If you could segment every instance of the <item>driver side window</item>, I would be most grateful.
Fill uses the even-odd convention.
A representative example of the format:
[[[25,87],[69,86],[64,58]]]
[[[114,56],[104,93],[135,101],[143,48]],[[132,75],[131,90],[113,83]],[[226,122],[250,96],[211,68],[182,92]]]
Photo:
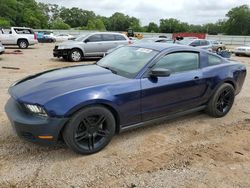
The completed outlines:
[[[200,46],[200,41],[198,40],[194,41],[189,45],[192,46],[197,47],[195,46]]]
[[[89,42],[98,42],[102,41],[102,38],[100,34],[96,34],[91,36],[87,39],[88,41]]]
[[[171,72],[172,73],[182,72],[191,70],[195,70],[199,68],[199,54],[194,52],[179,52],[175,53],[169,54],[163,57],[155,64],[153,68],[160,68],[169,69]]]

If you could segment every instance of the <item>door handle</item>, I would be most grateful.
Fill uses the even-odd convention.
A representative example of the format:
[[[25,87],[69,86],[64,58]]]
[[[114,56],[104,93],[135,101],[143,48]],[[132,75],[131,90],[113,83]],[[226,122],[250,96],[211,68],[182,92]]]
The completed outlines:
[[[195,75],[194,80],[198,80],[199,78],[200,77],[196,76]]]

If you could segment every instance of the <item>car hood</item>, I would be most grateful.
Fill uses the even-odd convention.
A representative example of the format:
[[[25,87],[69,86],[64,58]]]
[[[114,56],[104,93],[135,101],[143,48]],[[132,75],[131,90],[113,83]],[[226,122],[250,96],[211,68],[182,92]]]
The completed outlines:
[[[72,40],[68,40],[68,41],[63,42],[57,45],[60,46],[67,46],[74,45],[81,44],[84,42]]]
[[[76,91],[94,87],[97,87],[101,85],[105,85],[121,81],[128,79],[117,75],[108,70],[103,68],[96,65],[86,65],[84,66],[79,66],[69,67],[51,70],[27,77],[19,81],[11,86],[9,90],[10,95],[18,101],[33,104],[38,104],[43,105],[49,101],[57,97]]]

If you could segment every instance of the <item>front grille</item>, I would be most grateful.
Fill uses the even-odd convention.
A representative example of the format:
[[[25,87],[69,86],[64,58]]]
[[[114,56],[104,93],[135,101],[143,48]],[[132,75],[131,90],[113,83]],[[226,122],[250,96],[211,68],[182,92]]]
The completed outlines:
[[[21,136],[26,139],[30,140],[34,140],[35,139],[34,135],[28,132],[21,132]]]

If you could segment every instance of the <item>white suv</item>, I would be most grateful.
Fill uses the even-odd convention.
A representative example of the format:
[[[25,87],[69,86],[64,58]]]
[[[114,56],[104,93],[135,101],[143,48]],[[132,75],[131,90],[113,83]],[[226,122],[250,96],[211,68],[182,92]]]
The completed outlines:
[[[32,29],[31,28],[21,27],[12,27],[8,30],[4,29],[0,29],[0,41],[1,41],[3,45],[17,45],[22,49],[28,48],[29,45],[33,45],[38,43],[36,35]]]
[[[0,43],[0,55],[4,53],[5,49],[1,42]]]

